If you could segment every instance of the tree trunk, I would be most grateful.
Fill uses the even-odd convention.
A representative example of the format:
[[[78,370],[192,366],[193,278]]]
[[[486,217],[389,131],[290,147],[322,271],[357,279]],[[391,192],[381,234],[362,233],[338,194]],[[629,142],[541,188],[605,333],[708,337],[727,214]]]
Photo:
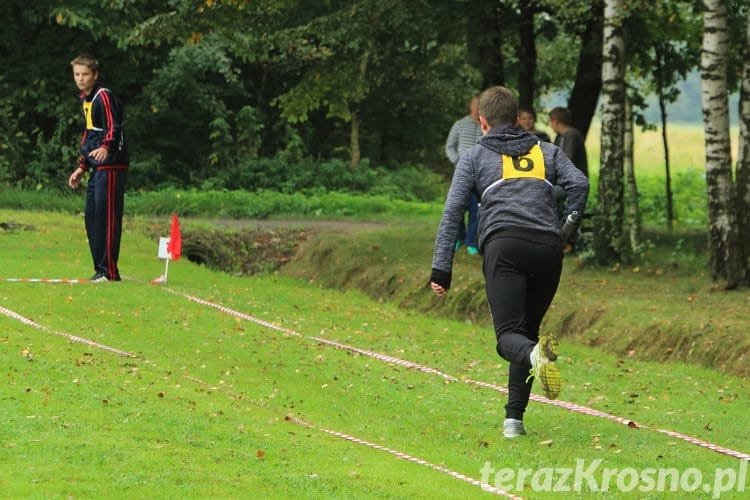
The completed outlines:
[[[482,0],[474,2],[468,2],[467,6],[469,9],[467,27],[467,43],[469,63],[479,69],[483,77],[482,88],[486,88],[493,85],[503,85],[505,81],[501,39],[502,17],[502,7],[497,0]]]
[[[671,186],[671,173],[669,149],[667,130],[667,106],[665,92],[663,75],[664,65],[664,58],[663,53],[658,44],[655,48],[656,58],[656,79],[657,93],[662,125],[662,139],[664,155],[665,177],[666,215],[668,229],[673,230],[674,217],[673,194]]]
[[[520,0],[520,18],[518,26],[519,38],[518,58],[519,62],[519,75],[518,80],[519,104],[521,108],[528,109],[534,109],[536,64],[537,55],[536,51],[535,40],[534,20],[535,12],[534,4],[532,0]]]
[[[627,244],[623,232],[624,203],[623,198],[623,165],[625,102],[626,97],[625,86],[625,44],[622,24],[623,7],[620,0],[606,0],[604,10],[602,83],[601,128],[601,162],[599,176],[598,215],[595,223],[594,250],[598,262],[605,265],[622,262],[627,254]]]
[[[351,157],[350,170],[352,171],[356,170],[361,160],[360,139],[360,123],[357,111],[351,111],[350,145]]]
[[[597,11],[593,18],[594,22],[589,23],[582,38],[582,45],[577,67],[575,81],[567,106],[571,113],[572,125],[586,137],[597,106],[598,98],[602,89],[602,18],[603,4],[599,0],[591,7]]]
[[[727,54],[729,42],[727,8],[725,0],[703,0],[704,10],[703,14],[704,26],[701,59],[701,93],[705,135],[706,175],[708,209],[710,264],[713,282],[724,282],[725,289],[734,289],[738,284],[741,266],[739,261],[740,257],[739,234],[735,209],[732,176],[729,124],[727,76]]]
[[[350,105],[351,124],[350,135],[350,155],[351,157],[350,170],[353,171],[359,166],[361,159],[360,134],[359,103],[361,99],[358,99]],[[359,77],[361,81],[366,81],[368,64],[372,49],[371,45],[364,53],[359,65]]]
[[[749,8],[747,23],[747,41],[744,48],[745,54],[743,58],[744,62],[740,92],[739,109],[739,140],[738,159],[736,169],[737,206],[741,247],[742,247],[744,281],[746,285],[750,285],[750,224],[746,224],[750,217],[750,10]]]
[[[638,200],[639,201],[634,164],[634,145],[633,122],[632,112],[630,100],[626,95],[625,110],[625,118],[624,123],[625,127],[623,140],[624,144],[624,154],[623,161],[625,173],[626,185],[626,197],[628,221],[630,229],[630,248],[635,253],[640,252],[641,242],[641,220]]]

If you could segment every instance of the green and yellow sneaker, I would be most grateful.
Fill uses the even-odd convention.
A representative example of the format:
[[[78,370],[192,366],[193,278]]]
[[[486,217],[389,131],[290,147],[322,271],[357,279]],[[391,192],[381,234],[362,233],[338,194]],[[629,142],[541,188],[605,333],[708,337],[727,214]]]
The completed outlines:
[[[539,341],[530,354],[531,365],[530,374],[526,381],[533,377],[538,380],[541,385],[544,396],[550,399],[556,399],[561,390],[562,382],[560,371],[552,362],[557,359],[559,352],[559,346],[557,340],[550,335],[540,337]]]

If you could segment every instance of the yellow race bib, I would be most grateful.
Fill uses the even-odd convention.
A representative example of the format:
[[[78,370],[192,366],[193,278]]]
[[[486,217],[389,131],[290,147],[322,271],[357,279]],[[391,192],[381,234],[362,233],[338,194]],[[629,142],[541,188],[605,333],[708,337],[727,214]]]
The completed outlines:
[[[83,111],[85,116],[86,126],[86,130],[90,130],[94,129],[93,122],[92,114],[93,100],[89,101],[83,100]]]
[[[502,155],[503,180],[521,178],[535,178],[541,180],[546,180],[545,173],[545,168],[543,156],[541,149],[538,144],[535,144],[526,155],[517,156]]]

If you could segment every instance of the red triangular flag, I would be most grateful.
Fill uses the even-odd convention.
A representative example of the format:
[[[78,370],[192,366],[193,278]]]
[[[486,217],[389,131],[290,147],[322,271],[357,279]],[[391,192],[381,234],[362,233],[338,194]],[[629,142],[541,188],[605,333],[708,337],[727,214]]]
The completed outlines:
[[[182,245],[181,233],[178,219],[176,214],[173,214],[169,240],[167,244],[167,251],[172,261],[176,261],[181,257]]]

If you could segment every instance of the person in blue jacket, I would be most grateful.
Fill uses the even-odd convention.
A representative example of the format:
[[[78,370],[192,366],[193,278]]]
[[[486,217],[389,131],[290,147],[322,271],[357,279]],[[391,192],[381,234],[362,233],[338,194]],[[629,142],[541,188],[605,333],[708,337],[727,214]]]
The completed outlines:
[[[121,279],[118,264],[121,240],[125,185],[129,161],[129,155],[123,127],[123,113],[122,106],[111,91],[98,83],[99,65],[97,59],[89,55],[80,55],[71,61],[74,80],[79,90],[85,122],[85,128],[81,139],[78,166],[68,179],[70,188],[77,189],[85,172],[90,172],[85,205],[85,226],[94,268],[94,275],[89,279],[93,282],[117,281]]]
[[[479,116],[483,134],[476,145],[467,151],[458,162],[446,200],[435,243],[430,280],[431,287],[438,296],[445,294],[451,285],[456,235],[459,229],[463,212],[473,193],[479,198],[478,247],[482,256],[485,288],[494,327],[497,353],[509,363],[508,400],[503,430],[505,438],[513,438],[525,434],[523,418],[534,379],[538,380],[546,398],[557,398],[562,385],[560,372],[553,362],[558,356],[558,344],[552,335],[539,336],[540,326],[558,288],[563,263],[564,235],[553,186],[560,185],[568,192],[567,215],[572,212],[584,213],[590,182],[560,148],[539,138],[518,126],[518,99],[512,91],[498,85],[482,92],[479,102]]]

